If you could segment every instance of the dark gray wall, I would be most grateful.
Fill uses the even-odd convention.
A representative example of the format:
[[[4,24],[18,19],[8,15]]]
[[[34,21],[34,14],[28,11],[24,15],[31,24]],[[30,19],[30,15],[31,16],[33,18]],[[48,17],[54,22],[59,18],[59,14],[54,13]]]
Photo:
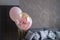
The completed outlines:
[[[20,0],[19,3],[20,1],[19,5],[20,3],[20,8],[25,12],[26,12],[32,17],[33,21],[33,23],[32,28],[36,28],[47,27],[55,27],[53,28],[58,27],[60,26],[60,0]]]

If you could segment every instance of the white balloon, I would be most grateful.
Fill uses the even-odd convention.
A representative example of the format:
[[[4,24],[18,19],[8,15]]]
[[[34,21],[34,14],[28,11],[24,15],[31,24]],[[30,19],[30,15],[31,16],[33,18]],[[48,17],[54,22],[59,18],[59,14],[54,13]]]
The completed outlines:
[[[9,14],[11,19],[15,22],[19,17],[19,16],[22,12],[22,10],[18,7],[12,7],[10,10]]]

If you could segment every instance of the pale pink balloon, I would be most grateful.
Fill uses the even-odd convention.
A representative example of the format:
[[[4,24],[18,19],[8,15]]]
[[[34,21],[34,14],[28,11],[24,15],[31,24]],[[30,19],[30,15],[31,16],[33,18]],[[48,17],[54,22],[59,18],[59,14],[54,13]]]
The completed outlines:
[[[22,13],[22,10],[18,7],[12,7],[10,10],[9,14],[11,19],[15,22],[17,18],[18,20],[20,13]]]
[[[19,7],[13,7],[10,9],[10,12],[9,12],[10,17],[15,23],[20,30],[24,30],[24,31],[28,30],[31,26],[32,25],[32,18],[29,16],[28,21],[25,21],[25,19],[24,18],[21,18],[21,16],[19,16],[23,14],[22,10]],[[24,24],[21,24],[22,22],[28,23],[25,25]],[[28,15],[28,14],[27,15]],[[22,19],[23,19],[23,20]],[[20,21],[21,20],[21,21]]]

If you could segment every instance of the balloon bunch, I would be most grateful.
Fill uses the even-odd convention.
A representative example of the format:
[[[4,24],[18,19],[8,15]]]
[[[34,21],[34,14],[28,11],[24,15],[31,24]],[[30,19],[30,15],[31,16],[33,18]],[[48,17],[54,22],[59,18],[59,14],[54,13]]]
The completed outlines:
[[[23,12],[22,11],[19,7],[12,7],[10,10],[9,15],[13,22],[15,22],[16,26],[17,24],[18,29],[25,31],[26,31],[31,27],[32,23],[32,19],[27,13]],[[22,33],[23,35],[23,32]]]

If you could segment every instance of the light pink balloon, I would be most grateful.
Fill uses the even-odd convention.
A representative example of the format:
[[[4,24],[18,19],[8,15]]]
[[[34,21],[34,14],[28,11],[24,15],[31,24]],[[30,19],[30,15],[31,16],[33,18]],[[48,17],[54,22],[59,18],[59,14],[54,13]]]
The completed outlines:
[[[20,13],[22,13],[22,10],[18,7],[12,7],[10,10],[9,14],[11,19],[15,22],[17,18],[18,20]]]
[[[29,26],[24,27],[23,23],[22,25],[19,24],[24,21],[23,20],[20,22],[21,18],[20,20],[20,15],[23,14],[21,9],[18,7],[12,7],[10,10],[9,14],[11,19],[13,20],[19,29],[27,31],[25,30],[27,30],[31,27],[32,23],[32,19],[33,18],[29,17],[29,21],[28,19],[26,26],[27,25]],[[27,15],[28,15],[28,14],[27,13]],[[29,23],[29,24],[28,25],[28,23]]]

